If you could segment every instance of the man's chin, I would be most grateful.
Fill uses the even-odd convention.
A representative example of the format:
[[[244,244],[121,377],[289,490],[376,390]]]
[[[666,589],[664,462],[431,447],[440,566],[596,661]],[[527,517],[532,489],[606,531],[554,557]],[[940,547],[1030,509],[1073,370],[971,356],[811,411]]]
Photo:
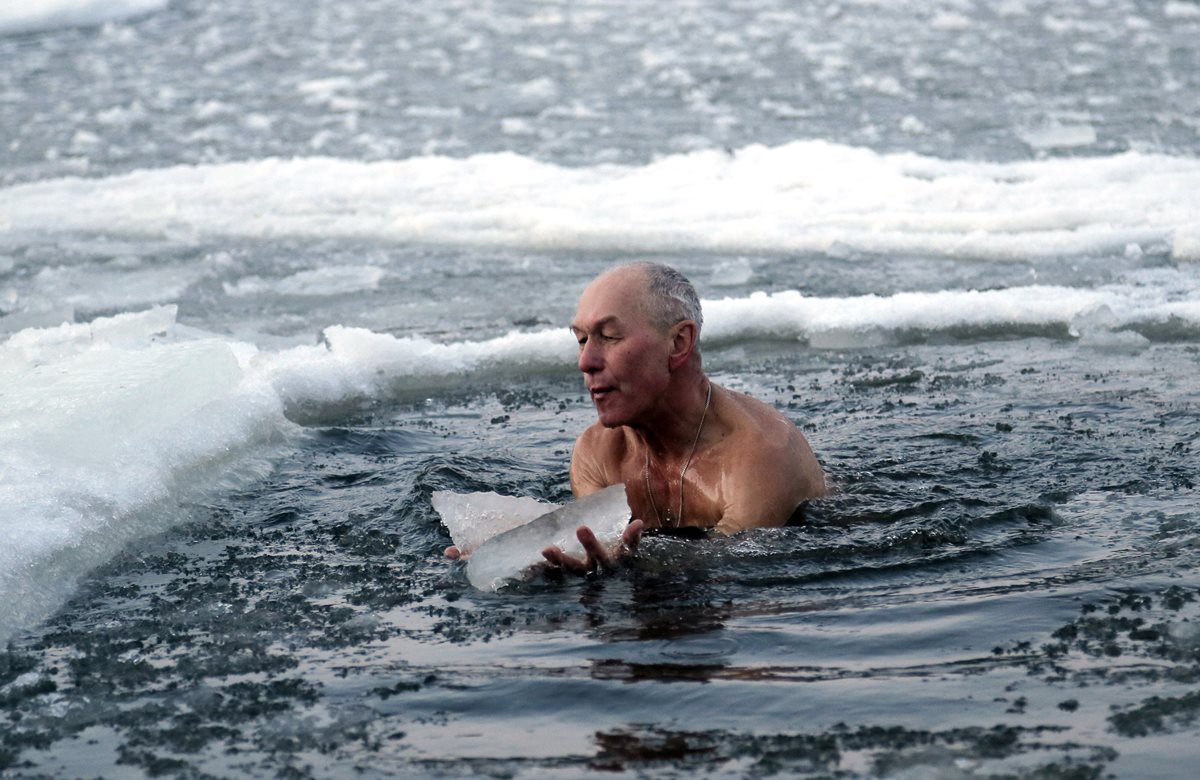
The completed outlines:
[[[615,410],[611,409],[603,409],[598,406],[596,408],[598,420],[605,428],[616,428],[626,424],[626,419]]]
[[[598,416],[598,420],[601,424],[603,426],[607,428],[613,428],[620,427],[623,423],[613,415],[600,413]]]

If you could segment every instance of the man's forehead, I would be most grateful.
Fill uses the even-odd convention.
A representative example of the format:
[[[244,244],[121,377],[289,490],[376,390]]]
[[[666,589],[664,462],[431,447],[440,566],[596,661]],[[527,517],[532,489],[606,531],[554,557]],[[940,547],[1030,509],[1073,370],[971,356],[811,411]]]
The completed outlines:
[[[572,328],[585,331],[594,330],[607,325],[631,325],[645,319],[643,301],[637,290],[615,287],[596,290],[589,289],[580,297],[572,324]]]
[[[586,332],[603,328],[610,325],[619,325],[621,321],[620,317],[614,314],[612,314],[593,320],[589,320],[584,317],[577,316],[569,326],[571,330],[581,332]]]

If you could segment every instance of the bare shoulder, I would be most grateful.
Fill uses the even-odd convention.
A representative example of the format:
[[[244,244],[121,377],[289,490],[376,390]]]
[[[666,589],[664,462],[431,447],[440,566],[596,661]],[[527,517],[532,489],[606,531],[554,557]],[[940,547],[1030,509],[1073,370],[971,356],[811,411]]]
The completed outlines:
[[[811,455],[806,439],[794,423],[781,412],[761,401],[743,393],[725,390],[734,418],[734,434],[739,444],[767,456],[781,455],[798,446]]]
[[[732,391],[725,391],[731,432],[728,440],[726,458],[736,464],[740,475],[727,497],[729,510],[736,516],[751,513],[760,519],[754,523],[742,518],[729,518],[738,525],[782,524],[801,501],[824,495],[826,491],[824,472],[804,435],[794,423],[779,411],[752,397]]]
[[[596,421],[578,436],[572,453],[570,465],[570,477],[573,493],[581,497],[621,481],[621,464],[628,450],[628,435],[624,428],[607,428]]]
[[[628,447],[627,434],[625,427],[607,428],[598,421],[588,426],[577,438],[575,445],[574,455],[606,460],[615,457],[619,458]]]

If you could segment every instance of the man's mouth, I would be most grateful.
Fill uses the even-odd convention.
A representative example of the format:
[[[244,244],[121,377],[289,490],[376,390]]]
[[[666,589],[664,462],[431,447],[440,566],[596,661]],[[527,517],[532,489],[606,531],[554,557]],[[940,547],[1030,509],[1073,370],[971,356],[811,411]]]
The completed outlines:
[[[594,402],[599,402],[605,398],[615,390],[610,387],[597,387],[589,389],[589,391]]]

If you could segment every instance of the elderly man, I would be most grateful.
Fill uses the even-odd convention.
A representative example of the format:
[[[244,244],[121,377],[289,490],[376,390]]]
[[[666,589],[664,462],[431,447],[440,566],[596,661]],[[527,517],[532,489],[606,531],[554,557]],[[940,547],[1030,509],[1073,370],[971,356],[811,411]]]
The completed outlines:
[[[694,287],[677,270],[661,264],[638,263],[612,268],[591,282],[580,297],[571,329],[579,344],[579,366],[599,419],[578,437],[570,464],[572,491],[579,497],[624,482],[633,518],[621,541],[625,550],[636,546],[643,529],[685,529],[730,534],[749,528],[785,525],[805,500],[825,494],[825,475],[803,435],[786,417],[761,402],[716,385],[703,373],[698,343],[703,317]],[[549,564],[580,573],[610,563],[619,550],[606,550],[586,526],[577,533],[588,555],[583,561],[550,546],[543,553]]]

